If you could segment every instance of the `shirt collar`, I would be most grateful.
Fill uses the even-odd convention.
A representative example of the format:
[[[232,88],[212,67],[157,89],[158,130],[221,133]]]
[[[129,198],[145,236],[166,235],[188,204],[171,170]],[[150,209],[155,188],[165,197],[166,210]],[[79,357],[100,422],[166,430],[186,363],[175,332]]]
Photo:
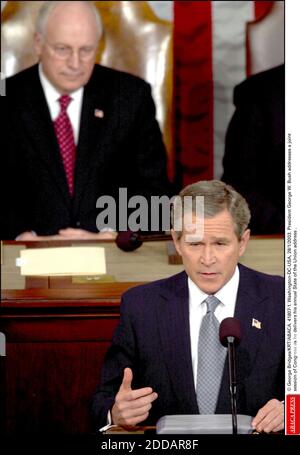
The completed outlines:
[[[42,64],[40,63],[38,68],[39,70],[39,75],[40,79],[48,104],[55,103],[59,99],[62,94],[53,86],[46,76],[42,68]],[[80,88],[73,92],[69,94],[75,102],[80,100],[82,96],[83,92],[83,87],[80,87]]]
[[[234,273],[230,280],[218,291],[215,295],[221,302],[224,306],[228,306],[232,304],[235,305],[238,290],[239,280],[239,269],[237,265],[234,272]],[[207,298],[208,294],[204,293],[188,276],[188,284],[190,300],[190,305],[193,307],[197,307]]]

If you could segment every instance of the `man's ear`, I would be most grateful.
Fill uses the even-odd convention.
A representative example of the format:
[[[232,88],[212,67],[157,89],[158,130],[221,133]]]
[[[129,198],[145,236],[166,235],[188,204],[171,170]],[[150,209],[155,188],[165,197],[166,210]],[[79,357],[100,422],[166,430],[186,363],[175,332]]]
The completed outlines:
[[[239,257],[241,257],[244,253],[246,249],[248,242],[250,238],[250,229],[246,229],[244,233],[242,235],[239,244]]]
[[[175,231],[172,228],[171,230],[171,234],[173,241],[174,244],[177,252],[180,256],[181,255],[181,251],[180,240],[177,235]]]
[[[35,32],[34,37],[34,45],[36,53],[38,56],[39,57],[41,56],[43,43],[43,39],[41,34],[37,32]]]

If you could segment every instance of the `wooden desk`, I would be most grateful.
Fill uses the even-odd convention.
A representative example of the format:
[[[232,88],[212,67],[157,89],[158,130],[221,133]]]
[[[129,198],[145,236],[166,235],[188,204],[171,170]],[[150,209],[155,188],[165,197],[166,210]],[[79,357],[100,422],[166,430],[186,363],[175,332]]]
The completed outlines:
[[[139,434],[144,434],[148,432],[153,433],[151,434],[156,433],[156,426],[145,426],[140,425],[130,428],[126,428],[119,426],[113,426],[104,432],[104,434],[110,435],[119,434],[128,434],[132,435]]]
[[[14,259],[25,245],[15,244],[4,244],[2,275],[2,299],[0,309],[0,331],[6,335],[7,347],[7,356],[1,359],[6,401],[4,410],[5,432],[10,435],[35,434],[82,434],[90,431],[88,415],[88,404],[99,380],[101,367],[103,360],[119,318],[119,308],[120,296],[124,291],[140,282],[148,281],[172,275],[183,269],[182,265],[168,265],[165,243],[153,242],[144,245],[133,253],[123,253],[112,244],[107,247],[108,271],[115,276],[116,282],[93,284],[78,284],[70,279],[57,282],[46,278],[45,288],[25,289],[25,279],[19,275],[14,265]],[[271,273],[283,273],[283,239],[258,239],[250,242],[246,264]]]
[[[106,301],[96,298],[77,299],[75,291],[72,299],[64,300],[64,293],[55,297],[45,289],[43,295],[2,301],[1,312],[0,331],[5,333],[7,342],[7,355],[4,359],[6,396],[5,425],[7,434],[42,433],[82,434],[90,431],[88,415],[88,404],[99,380],[100,370],[103,360],[119,318],[119,302],[117,298]]]

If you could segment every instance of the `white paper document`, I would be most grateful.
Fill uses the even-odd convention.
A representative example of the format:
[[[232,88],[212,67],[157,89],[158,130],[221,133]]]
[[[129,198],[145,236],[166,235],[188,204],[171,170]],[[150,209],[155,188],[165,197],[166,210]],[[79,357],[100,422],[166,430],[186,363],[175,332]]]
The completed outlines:
[[[46,248],[25,249],[20,251],[20,258],[17,259],[17,264],[21,269],[21,275],[26,276],[64,276],[102,275],[106,273],[105,249],[102,247],[86,246],[88,247],[68,247]]]

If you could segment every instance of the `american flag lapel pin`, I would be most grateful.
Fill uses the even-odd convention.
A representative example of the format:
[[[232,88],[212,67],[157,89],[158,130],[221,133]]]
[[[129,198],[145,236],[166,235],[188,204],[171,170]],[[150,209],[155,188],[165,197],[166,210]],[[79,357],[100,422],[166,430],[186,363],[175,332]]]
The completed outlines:
[[[100,118],[98,119],[104,118],[104,114],[103,110],[97,109],[95,109],[94,111],[94,115],[96,118]]]
[[[261,322],[254,318],[252,318],[252,327],[254,327],[258,329],[261,329],[262,328],[261,323]]]

